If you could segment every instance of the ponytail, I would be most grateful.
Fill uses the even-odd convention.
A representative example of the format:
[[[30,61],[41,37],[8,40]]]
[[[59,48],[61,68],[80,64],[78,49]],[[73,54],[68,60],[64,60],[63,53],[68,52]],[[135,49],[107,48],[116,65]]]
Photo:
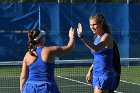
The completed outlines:
[[[38,34],[39,36],[40,31],[38,30],[32,30],[28,32],[28,44],[29,54],[32,56],[37,57],[37,56],[34,52],[36,48],[35,45],[39,42],[34,41],[34,39]]]
[[[29,53],[31,56],[37,57],[38,56],[34,54],[36,53],[32,53],[34,52],[36,48],[34,46],[33,41],[28,41],[28,45]]]

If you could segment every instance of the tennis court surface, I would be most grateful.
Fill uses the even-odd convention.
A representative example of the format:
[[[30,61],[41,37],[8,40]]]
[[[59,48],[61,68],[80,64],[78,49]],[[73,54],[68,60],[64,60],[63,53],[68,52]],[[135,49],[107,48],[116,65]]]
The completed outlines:
[[[85,78],[86,75],[89,67],[92,63],[92,60],[88,59],[86,60],[57,60],[56,63],[55,74],[55,78],[59,87],[60,92],[63,93],[92,93],[92,87],[90,84],[86,83]],[[140,93],[140,63],[139,65],[140,60],[132,60],[128,59],[126,60],[122,60],[122,71],[120,84],[118,88],[115,92],[116,93]],[[0,62],[0,93],[19,93],[19,78],[21,70],[21,62],[19,61],[12,61],[8,62]]]

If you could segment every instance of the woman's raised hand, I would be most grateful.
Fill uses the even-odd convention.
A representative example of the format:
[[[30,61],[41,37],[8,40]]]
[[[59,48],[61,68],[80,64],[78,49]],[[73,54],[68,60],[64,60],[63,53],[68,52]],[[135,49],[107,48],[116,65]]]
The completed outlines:
[[[69,38],[73,38],[74,36],[74,28],[71,27],[69,31]]]
[[[83,36],[82,31],[82,27],[81,23],[78,23],[77,33],[79,38],[81,38]]]

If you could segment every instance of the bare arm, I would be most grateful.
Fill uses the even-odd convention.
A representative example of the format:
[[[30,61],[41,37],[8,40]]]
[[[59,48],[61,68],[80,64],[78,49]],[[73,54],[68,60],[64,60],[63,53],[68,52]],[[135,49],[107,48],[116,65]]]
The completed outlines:
[[[91,73],[93,69],[93,65],[91,65],[88,71],[88,73]]]
[[[95,45],[91,42],[85,38],[81,39],[88,48],[94,51],[97,51],[102,49],[103,48],[109,48],[109,49],[113,48],[113,41],[110,35],[109,34],[105,34],[101,39],[100,43],[96,45]]]
[[[106,35],[105,33],[101,39],[100,43],[96,45],[91,42],[84,37],[82,33],[82,26],[79,22],[77,30],[78,36],[84,43],[88,48],[94,51],[97,51],[101,49],[106,47],[107,48],[112,48],[113,46],[113,41],[110,35],[106,33]]]
[[[22,89],[25,82],[26,82],[28,69],[25,59],[25,57],[22,64],[22,71],[20,77],[20,89],[21,93],[22,93]]]
[[[88,48],[94,51],[97,51],[105,47],[105,43],[103,42],[101,42],[97,45],[95,45],[91,42],[85,38],[84,38],[82,39],[81,39]]]
[[[74,37],[74,29],[71,27],[69,31],[69,41],[67,45],[65,46],[53,46],[49,48],[51,55],[56,56],[62,56],[68,54],[70,51],[71,53],[72,48],[73,50],[75,40]]]
[[[89,83],[91,83],[91,80],[90,80],[92,73],[93,69],[93,65],[91,65],[86,76],[86,81]]]

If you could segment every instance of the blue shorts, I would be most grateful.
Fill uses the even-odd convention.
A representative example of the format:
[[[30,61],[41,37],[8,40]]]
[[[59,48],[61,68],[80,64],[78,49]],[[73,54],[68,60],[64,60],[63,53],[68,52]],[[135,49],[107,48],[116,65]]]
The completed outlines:
[[[22,91],[22,93],[60,93],[58,88],[56,82],[29,82],[27,81],[24,85]]]
[[[114,90],[116,86],[116,76],[106,77],[94,77],[93,75],[92,85],[94,89],[97,85],[98,89],[102,90],[101,89],[103,88],[107,90]]]

